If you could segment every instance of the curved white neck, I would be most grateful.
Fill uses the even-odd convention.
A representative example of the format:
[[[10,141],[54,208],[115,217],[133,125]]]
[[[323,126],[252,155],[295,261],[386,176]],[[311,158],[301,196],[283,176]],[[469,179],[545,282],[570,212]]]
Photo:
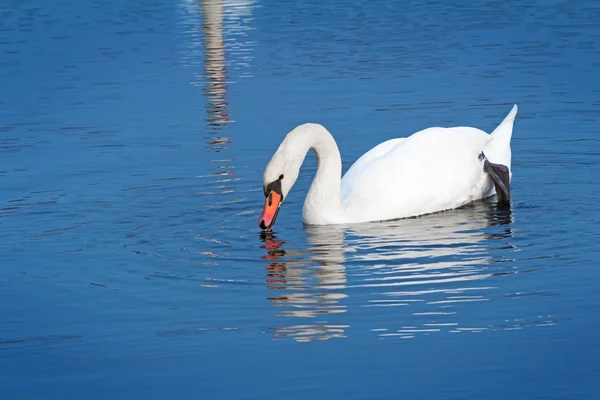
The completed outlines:
[[[314,149],[318,162],[318,168],[305,200],[303,211],[303,222],[312,225],[318,225],[344,222],[344,214],[341,203],[341,180],[342,166],[340,153],[334,138],[322,125],[309,123],[298,126],[287,135],[265,169],[263,180],[265,187],[276,181],[280,182],[283,197],[285,198],[297,180],[300,169],[309,150]]]
[[[311,185],[305,201],[302,214],[304,223],[317,225],[343,222],[343,211],[341,203],[341,196],[340,191],[341,187],[342,165],[340,153],[337,145],[332,135],[323,126],[317,125],[310,128],[307,140],[308,148],[305,150],[313,149],[317,155],[318,166],[316,174]]]

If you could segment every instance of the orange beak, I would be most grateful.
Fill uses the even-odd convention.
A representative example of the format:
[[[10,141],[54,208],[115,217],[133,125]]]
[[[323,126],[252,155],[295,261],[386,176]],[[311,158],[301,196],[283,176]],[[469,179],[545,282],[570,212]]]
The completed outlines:
[[[270,230],[274,224],[281,204],[282,196],[275,192],[276,191],[271,190],[265,200],[264,208],[259,220],[259,226],[263,231]]]

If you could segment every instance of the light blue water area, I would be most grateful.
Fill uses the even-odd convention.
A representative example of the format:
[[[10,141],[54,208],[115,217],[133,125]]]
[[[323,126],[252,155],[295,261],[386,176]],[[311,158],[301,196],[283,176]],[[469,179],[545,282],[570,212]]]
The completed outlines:
[[[600,352],[597,339],[600,328],[600,205],[600,79],[600,6],[596,1],[544,2],[365,1],[287,2],[241,0],[69,1],[10,0],[0,3],[0,399],[201,398],[205,399],[326,398],[379,399],[597,399],[600,394]],[[345,170],[364,152],[383,141],[432,126],[473,126],[491,132],[515,104],[520,105],[513,136],[513,203],[508,211],[486,201],[456,210],[413,219],[348,226],[303,227],[300,210],[317,165],[310,153],[271,234],[261,234],[256,224],[264,201],[262,171],[286,133],[302,122],[317,122],[326,126],[338,142]]]

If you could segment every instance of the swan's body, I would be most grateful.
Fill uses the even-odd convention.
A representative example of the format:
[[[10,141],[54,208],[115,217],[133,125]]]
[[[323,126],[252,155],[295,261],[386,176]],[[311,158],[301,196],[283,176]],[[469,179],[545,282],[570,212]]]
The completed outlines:
[[[282,202],[295,182],[301,165],[309,149],[314,149],[318,159],[318,169],[305,201],[303,211],[303,223],[317,225],[365,222],[409,217],[456,208],[471,202],[496,194],[495,185],[483,164],[487,162],[507,167],[511,176],[511,154],[510,143],[513,125],[517,110],[516,104],[503,122],[490,134],[478,129],[469,127],[430,128],[417,132],[406,138],[391,139],[378,145],[359,158],[342,178],[342,167],[340,153],[333,137],[323,126],[316,124],[300,125],[288,134],[266,168],[264,176],[265,195],[269,195],[267,188],[277,182]]]

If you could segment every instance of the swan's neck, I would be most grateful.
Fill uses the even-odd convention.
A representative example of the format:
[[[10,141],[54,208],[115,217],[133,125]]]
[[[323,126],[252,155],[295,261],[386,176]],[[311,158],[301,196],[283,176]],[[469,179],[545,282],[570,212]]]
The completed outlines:
[[[316,174],[311,185],[304,204],[303,211],[303,222],[316,225],[336,223],[343,222],[343,211],[341,203],[341,183],[342,165],[340,153],[337,145],[331,134],[322,126],[316,125],[309,131],[308,140],[309,147],[306,151],[313,149],[317,155],[318,166]]]

